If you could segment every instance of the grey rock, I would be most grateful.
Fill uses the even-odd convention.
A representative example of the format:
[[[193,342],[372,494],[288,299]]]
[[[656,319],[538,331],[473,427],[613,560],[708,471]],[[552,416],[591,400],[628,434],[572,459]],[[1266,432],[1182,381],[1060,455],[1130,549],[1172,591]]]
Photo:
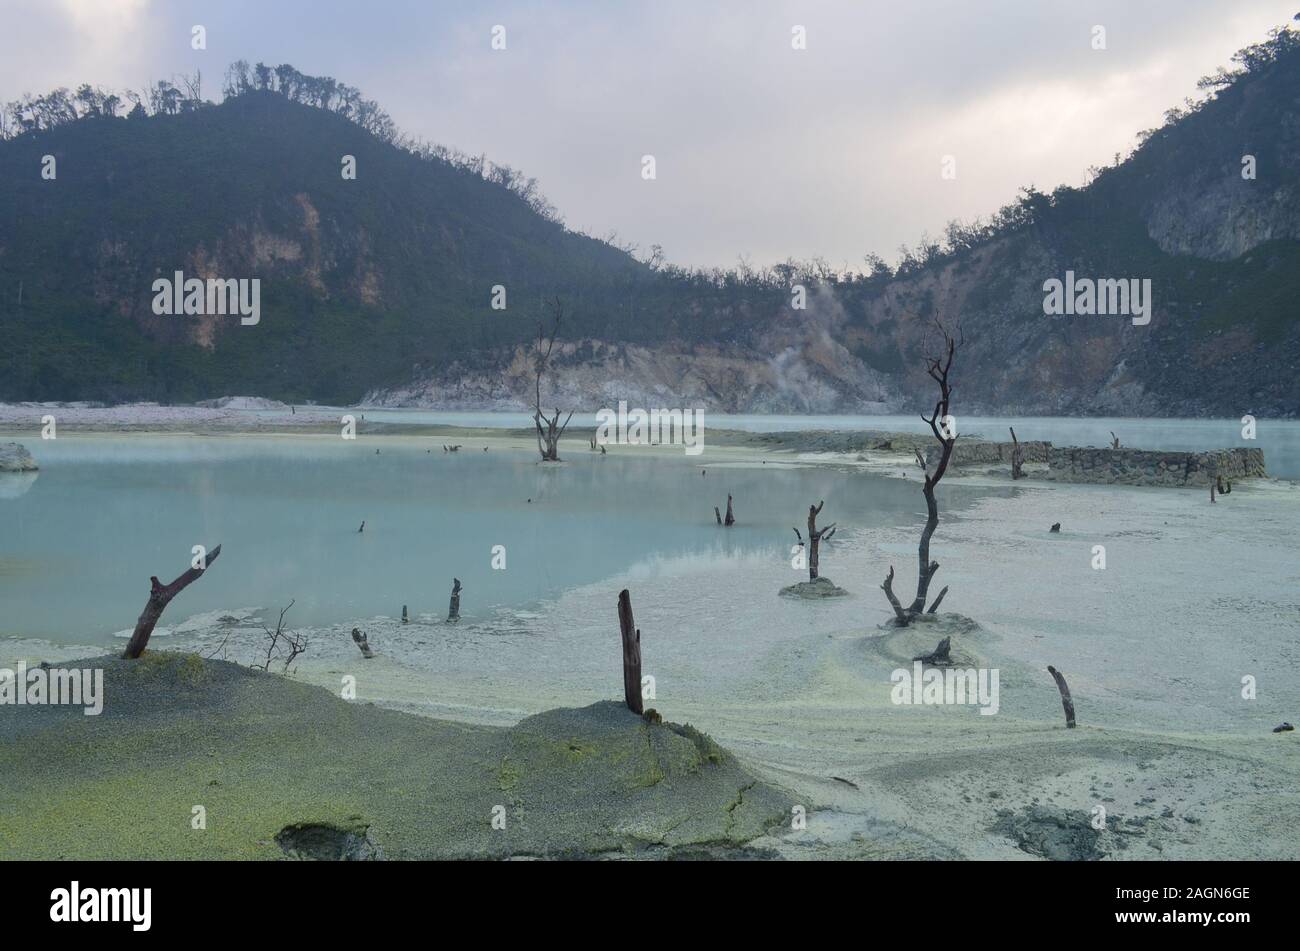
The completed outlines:
[[[15,442],[0,443],[0,472],[26,472],[35,471],[39,468],[30,453],[22,444]]]

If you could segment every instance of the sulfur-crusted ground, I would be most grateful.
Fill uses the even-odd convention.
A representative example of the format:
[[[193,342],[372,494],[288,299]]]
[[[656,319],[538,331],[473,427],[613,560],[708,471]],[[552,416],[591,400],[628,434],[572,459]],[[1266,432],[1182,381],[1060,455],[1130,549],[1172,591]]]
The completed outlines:
[[[710,739],[689,726],[647,722],[613,701],[543,712],[508,728],[451,723],[346,701],[323,688],[193,655],[151,651],[135,662],[103,657],[63,666],[105,668],[105,707],[100,717],[84,716],[80,707],[0,707],[0,856],[7,858],[190,858],[194,859],[349,858],[485,858],[729,854],[790,815],[791,804],[781,792],[757,780]],[[202,807],[207,828],[194,829],[195,807]]]

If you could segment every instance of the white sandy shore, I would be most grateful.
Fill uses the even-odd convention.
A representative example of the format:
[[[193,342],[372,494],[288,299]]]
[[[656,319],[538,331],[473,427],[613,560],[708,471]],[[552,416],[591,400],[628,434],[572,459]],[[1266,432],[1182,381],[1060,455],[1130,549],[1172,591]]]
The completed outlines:
[[[980,628],[954,637],[955,652],[969,664],[1000,669],[1001,710],[983,717],[970,707],[894,706],[889,674],[935,644],[939,632],[923,627],[894,632],[879,584],[892,562],[903,593],[914,583],[916,538],[923,504],[917,483],[917,522],[884,532],[844,529],[823,553],[823,571],[853,594],[832,604],[792,602],[774,593],[792,579],[790,566],[741,551],[726,559],[657,559],[566,594],[536,613],[444,624],[438,617],[365,621],[381,657],[362,662],[347,636],[352,620],[315,632],[295,676],[337,690],[342,675],[356,675],[361,699],[435,716],[496,723],[617,693],[619,661],[611,604],[620,587],[632,589],[647,668],[657,679],[655,707],[672,720],[693,722],[808,803],[809,829],[768,843],[793,856],[1030,858],[1011,837],[993,829],[1005,809],[1020,817],[1037,805],[1088,818],[1101,805],[1109,816],[1099,852],[1125,858],[1300,858],[1300,764],[1295,734],[1272,734],[1273,725],[1300,717],[1299,486],[1282,481],[1243,482],[1215,506],[1200,491],[1009,482],[985,475],[946,479],[944,484],[998,489],[941,522],[932,553],[942,565],[935,587],[951,586],[943,609],[973,618]],[[701,463],[710,465],[849,465],[916,481],[915,463],[903,458],[811,457],[711,449]],[[217,624],[171,637],[159,645],[213,651],[240,624]],[[0,646],[0,655],[59,660],[78,655],[78,650],[19,640]],[[1064,671],[1074,695],[1081,726],[1067,731],[1047,663]],[[1242,699],[1242,677],[1257,678],[1258,699]],[[1094,544],[1106,546],[1106,569],[1092,568]]]

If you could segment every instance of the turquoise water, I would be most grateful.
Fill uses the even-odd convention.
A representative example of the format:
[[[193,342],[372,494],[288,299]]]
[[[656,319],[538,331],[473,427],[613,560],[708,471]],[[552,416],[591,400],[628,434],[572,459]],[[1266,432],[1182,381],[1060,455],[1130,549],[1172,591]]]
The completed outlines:
[[[1279,478],[1300,479],[1300,421],[1259,419],[1256,423],[1256,440],[1243,439],[1240,419],[1184,419],[957,416],[958,433],[1003,441],[1009,439],[1008,426],[1014,426],[1021,440],[1047,440],[1058,446],[1110,446],[1112,430],[1125,446],[1136,448],[1187,451],[1241,447],[1263,448],[1269,473]],[[705,413],[706,443],[708,428],[766,432],[793,430],[877,430],[929,433],[928,426],[915,416],[851,416],[729,415]],[[482,413],[368,408],[363,411],[368,421],[398,424],[437,424],[472,427],[531,428],[533,422],[527,413]],[[573,426],[596,426],[595,414],[574,415]],[[258,416],[283,415],[272,411],[261,411]]]
[[[788,559],[795,523],[803,530],[808,503],[825,497],[828,517],[849,532],[920,518],[916,485],[827,468],[713,467],[702,477],[699,457],[571,453],[563,466],[540,466],[533,451],[482,450],[471,444],[455,456],[377,439],[348,442],[332,437],[63,436],[33,445],[42,469],[23,492],[0,499],[0,633],[79,643],[109,643],[111,634],[131,628],[145,602],[151,574],[168,582],[188,567],[193,545],[223,546],[219,562],[167,610],[164,626],[204,612],[281,606],[294,599],[293,622],[312,626],[380,615],[445,615],[453,575],[464,583],[464,612],[471,617],[501,606],[523,608],[571,587],[608,578],[645,559],[691,555],[722,558],[748,551],[774,561]],[[725,508],[727,492],[734,494],[739,524],[726,532],[715,525],[713,505]],[[505,546],[505,570],[492,568],[493,546]],[[955,488],[948,504],[973,491]]]

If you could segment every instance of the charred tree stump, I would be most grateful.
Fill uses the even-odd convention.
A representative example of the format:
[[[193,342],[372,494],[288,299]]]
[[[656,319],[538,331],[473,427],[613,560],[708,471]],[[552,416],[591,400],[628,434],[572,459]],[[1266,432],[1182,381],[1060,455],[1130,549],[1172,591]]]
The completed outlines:
[[[714,508],[717,525],[722,526],[723,522],[720,510],[716,505]]]
[[[353,628],[351,634],[352,638],[357,645],[364,658],[369,659],[373,658],[374,654],[368,643],[367,636],[361,632],[358,628]]]
[[[448,621],[455,621],[459,620],[460,594],[462,587],[461,583],[458,579],[454,578],[453,588],[451,592],[449,607]]]
[[[1062,674],[1052,666],[1049,665],[1047,669],[1054,679],[1059,690],[1061,697],[1068,728],[1076,727],[1075,711],[1070,691]]]
[[[618,596],[618,613],[622,642],[625,701],[629,709],[639,715],[643,714],[641,678],[640,632],[635,626],[628,589],[623,589]]]
[[[403,605],[402,610],[402,623],[405,624],[409,623],[408,609],[407,605]]]
[[[819,549],[821,541],[826,540],[833,536],[837,525],[833,523],[821,529],[816,528],[816,519],[825,504],[823,499],[816,505],[810,505],[807,522],[808,540],[808,565],[810,581],[816,581],[819,576]]]
[[[733,502],[732,497],[729,493],[727,499],[726,513],[723,525],[727,527],[732,526],[735,522],[733,511]]]
[[[951,637],[944,637],[938,644],[935,650],[927,654],[915,656],[912,660],[928,664],[940,666],[949,665],[951,661],[950,653]]]
[[[1009,427],[1011,437],[1013,441],[1013,446],[1011,464],[1011,474],[1014,481],[1024,477],[1022,469],[1024,461],[1024,449],[1019,443],[1013,427]]]
[[[221,549],[220,544],[205,555],[203,568],[192,567],[167,585],[161,584],[156,576],[150,577],[151,593],[144,609],[139,618],[123,655],[123,659],[136,659],[143,653],[156,624],[164,610],[171,600],[189,585],[203,575],[206,570],[219,556]]]

